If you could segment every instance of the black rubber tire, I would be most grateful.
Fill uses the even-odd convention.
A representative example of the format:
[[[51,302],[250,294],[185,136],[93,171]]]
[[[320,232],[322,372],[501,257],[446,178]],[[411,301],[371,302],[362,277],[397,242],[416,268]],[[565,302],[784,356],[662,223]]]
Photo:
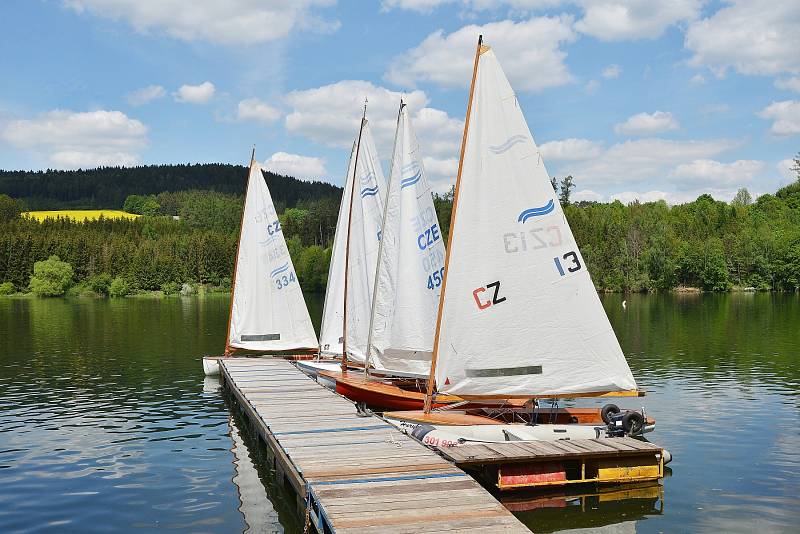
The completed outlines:
[[[620,409],[617,405],[613,404],[607,404],[602,407],[601,412],[601,418],[604,423],[609,424],[611,421],[611,415],[620,413]]]
[[[622,421],[622,427],[626,434],[631,435],[636,435],[640,433],[644,427],[644,418],[641,413],[632,411],[625,414]]]

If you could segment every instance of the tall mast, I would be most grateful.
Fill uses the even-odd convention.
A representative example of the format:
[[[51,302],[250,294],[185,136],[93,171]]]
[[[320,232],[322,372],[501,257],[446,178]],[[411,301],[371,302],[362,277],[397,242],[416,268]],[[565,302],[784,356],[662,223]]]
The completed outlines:
[[[351,188],[351,194],[349,202],[349,207],[347,233],[345,255],[345,271],[343,308],[343,330],[342,334],[343,340],[342,346],[343,348],[341,368],[344,374],[347,370],[347,303],[348,289],[349,267],[349,253],[351,236],[352,212],[355,188],[356,188],[356,176],[358,169],[358,161],[363,130],[366,123],[366,113],[367,101],[365,97],[364,108],[356,148]]]
[[[453,244],[453,236],[463,167],[464,157],[471,114],[479,58],[482,51],[482,35],[479,35],[475,56],[466,116],[456,180],[448,236],[448,241],[445,255],[444,272],[440,294],[431,364],[424,407],[424,413],[429,413],[431,409],[436,367],[438,355],[438,349],[447,279],[450,255]]]
[[[372,344],[377,292],[379,278],[380,264],[383,248],[385,233],[385,228],[388,211],[389,201],[388,195],[391,190],[392,171],[394,170],[394,158],[399,130],[399,123],[402,112],[405,105],[401,97],[397,120],[396,132],[392,154],[392,159],[389,178],[387,185],[387,194],[383,212],[379,245],[378,249],[373,289],[368,335],[367,345],[365,357],[365,363],[364,374],[365,378],[369,378],[369,368],[371,349]]]
[[[252,150],[250,163],[248,171],[248,177],[245,184],[244,199],[242,209],[242,213],[240,221],[240,228],[236,251],[234,267],[232,276],[229,315],[227,326],[224,356],[230,356],[233,351],[230,345],[230,333],[232,317],[238,261],[241,243],[242,232],[248,194],[249,184],[249,177],[255,163],[255,145]]]

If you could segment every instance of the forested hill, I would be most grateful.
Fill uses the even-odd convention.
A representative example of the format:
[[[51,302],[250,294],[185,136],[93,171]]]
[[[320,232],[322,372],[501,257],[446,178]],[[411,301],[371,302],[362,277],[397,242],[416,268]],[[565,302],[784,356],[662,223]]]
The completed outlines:
[[[173,191],[200,190],[210,190],[230,194],[242,194],[248,169],[240,165],[218,164],[195,164],[191,165],[160,165],[133,167],[109,167],[85,170],[63,171],[58,170],[36,171],[0,171],[0,194],[5,194],[25,201],[29,209],[100,208],[119,208],[130,194],[147,195]],[[341,197],[341,188],[328,183],[302,181],[295,178],[264,172],[266,180],[278,209],[295,206],[299,201]]]

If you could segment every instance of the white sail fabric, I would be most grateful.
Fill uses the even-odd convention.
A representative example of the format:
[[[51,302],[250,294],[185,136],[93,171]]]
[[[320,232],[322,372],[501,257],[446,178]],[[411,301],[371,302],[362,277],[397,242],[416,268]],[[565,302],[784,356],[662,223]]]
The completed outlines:
[[[376,369],[425,375],[429,374],[440,291],[444,272],[444,240],[434,207],[429,183],[424,168],[418,142],[411,125],[407,107],[403,105],[399,115],[382,231],[381,253],[378,262],[375,304],[373,311],[370,362]]]
[[[492,50],[483,46],[479,61],[454,223],[439,338],[436,383],[439,391],[457,395],[527,397],[636,390],[635,381],[595,290],[514,93]]]
[[[329,268],[320,334],[320,354],[335,357],[341,357],[343,350],[344,285],[345,275],[345,260],[352,178],[355,161],[355,153],[356,143],[354,142],[345,179],[345,185],[340,206]]]
[[[357,153],[352,210],[350,226],[349,257],[347,273],[346,320],[346,349],[350,360],[363,363],[365,359],[378,250],[383,212],[383,198],[386,193],[385,180],[370,131],[368,121],[363,120],[360,144]]]
[[[244,208],[233,292],[230,331],[228,345],[234,348],[257,351],[281,351],[303,349],[314,350],[318,345],[317,340],[271,197],[259,165],[253,161],[250,171]]]

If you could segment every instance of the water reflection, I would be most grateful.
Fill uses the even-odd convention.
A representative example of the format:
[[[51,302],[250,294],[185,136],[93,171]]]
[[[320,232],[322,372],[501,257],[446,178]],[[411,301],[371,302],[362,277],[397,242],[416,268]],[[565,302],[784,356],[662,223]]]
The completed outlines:
[[[204,381],[199,357],[222,351],[228,304],[227,296],[209,298],[36,300],[0,298],[0,532],[166,529],[212,532],[301,532],[294,496],[277,482],[262,445],[212,381]],[[615,532],[753,532],[794,532],[800,521],[800,430],[800,295],[732,294],[728,295],[631,295],[624,310],[621,295],[604,296],[603,301],[639,384],[649,392],[644,399],[621,399],[620,406],[645,407],[658,424],[651,440],[671,450],[673,477],[666,479],[659,496],[580,494],[549,495],[549,505],[533,504],[523,493],[501,496],[535,532],[599,528]],[[307,295],[316,325],[321,313],[322,296]],[[581,399],[581,405],[603,402]]]

